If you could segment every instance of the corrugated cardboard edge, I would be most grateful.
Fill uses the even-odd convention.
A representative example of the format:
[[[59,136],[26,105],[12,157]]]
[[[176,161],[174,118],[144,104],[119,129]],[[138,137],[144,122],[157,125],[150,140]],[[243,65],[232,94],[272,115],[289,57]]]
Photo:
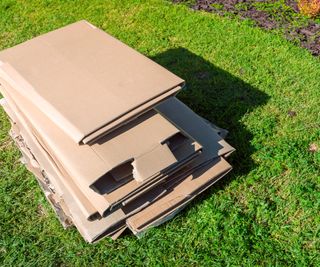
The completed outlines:
[[[23,155],[21,161],[31,173],[33,173],[36,179],[46,198],[50,204],[62,226],[65,229],[73,225],[72,220],[70,216],[70,212],[64,204],[62,203],[63,201],[52,188],[54,188],[49,179],[45,176],[43,170],[42,172],[39,164],[37,168],[34,163],[33,165],[31,161],[35,161],[35,157],[31,157],[32,153],[27,147],[23,140],[22,136],[21,136],[12,129],[10,131],[10,135]]]

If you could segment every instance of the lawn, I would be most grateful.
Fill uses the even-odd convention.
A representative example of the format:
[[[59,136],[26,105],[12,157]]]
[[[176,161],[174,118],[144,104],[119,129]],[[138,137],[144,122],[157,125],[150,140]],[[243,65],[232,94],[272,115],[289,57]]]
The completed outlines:
[[[183,4],[195,10],[202,10],[233,18],[235,17],[246,20],[253,25],[282,34],[287,39],[309,50],[313,55],[320,56],[320,13],[316,16],[312,17],[305,14],[300,9],[298,2],[304,3],[302,10],[310,10],[306,7],[315,7],[320,6],[320,1],[318,0],[172,0],[172,2]],[[315,2],[318,2],[319,4],[315,6]],[[309,5],[312,1],[313,5]]]
[[[186,6],[158,0],[146,1],[102,1],[0,0],[0,49],[7,48],[38,35],[82,19],[86,19],[164,66],[186,80],[188,87],[178,97],[201,115],[220,126],[228,129],[230,133],[227,139],[237,150],[229,160],[235,168],[228,176],[190,204],[187,208],[171,221],[150,231],[140,239],[128,234],[115,241],[105,239],[94,245],[86,244],[74,228],[63,230],[33,177],[19,161],[20,155],[8,136],[9,122],[3,110],[0,113],[0,266],[49,266],[53,265],[82,266],[90,265],[125,266],[143,265],[158,266],[224,266],[228,265],[305,266],[320,266],[320,232],[320,187],[320,62],[307,51],[294,45],[279,35],[254,27],[249,22],[191,10]]]

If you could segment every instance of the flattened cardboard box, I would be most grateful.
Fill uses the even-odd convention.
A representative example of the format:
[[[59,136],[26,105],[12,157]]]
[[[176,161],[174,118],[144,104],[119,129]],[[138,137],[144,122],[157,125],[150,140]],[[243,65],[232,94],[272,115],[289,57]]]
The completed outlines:
[[[207,179],[216,180],[222,177],[222,174],[218,177],[211,177],[212,172],[202,177],[197,177],[197,173],[192,176],[194,178],[188,180],[189,184],[185,184],[183,191],[183,185],[175,188],[173,192],[167,195],[159,201],[159,205],[151,206],[150,210],[147,208],[140,213],[138,213],[127,219],[127,223],[133,231],[136,234],[140,233],[156,223],[163,222],[167,219],[165,218],[170,215],[169,219],[175,211],[179,209],[197,195],[197,191],[195,186],[190,186],[190,181],[191,182],[197,182],[200,189],[203,184],[208,183]],[[96,241],[108,233],[108,235],[115,239],[125,230],[126,226],[122,224],[114,230],[107,232],[108,226],[107,226],[101,222],[97,224],[93,222],[89,223],[83,219],[79,221],[79,216],[76,216],[76,224],[79,230],[88,242]],[[223,162],[220,164],[214,164],[215,172],[216,176],[220,168],[220,173],[224,174],[229,170],[228,165]],[[75,206],[71,211],[75,212]],[[119,214],[116,218],[121,219]],[[202,188],[203,191],[206,188]],[[193,195],[191,194],[193,189]],[[144,226],[142,229],[141,225]],[[96,232],[99,234],[94,234]]]
[[[87,143],[95,139],[101,134],[109,132],[134,117],[149,109],[158,102],[176,93],[184,84],[183,80],[141,54],[85,21],[81,21],[48,33],[16,46],[0,52],[0,59],[3,63],[1,67],[1,76],[12,86],[17,88],[24,97],[30,100],[42,110],[46,110],[46,115],[74,141]]]
[[[93,242],[106,235],[116,237],[120,235],[128,225],[135,234],[140,234],[152,225],[156,225],[171,217],[193,198],[227,173],[232,168],[223,158],[235,150],[218,135],[218,129],[206,122],[173,96],[185,85],[183,80],[115,39],[86,22],[82,21],[44,35],[0,53],[0,88],[8,102],[7,111],[13,121],[12,133],[25,158],[26,166],[37,176],[39,181],[45,182],[43,171],[55,187],[54,203],[61,203],[61,207],[72,220],[86,240]],[[89,87],[91,96],[84,94]],[[114,184],[110,183],[109,177],[114,178]]]
[[[169,113],[166,115],[170,117],[170,114],[177,114],[177,111],[179,110],[173,110],[173,112],[171,113]],[[171,101],[173,102],[171,103],[179,103],[179,100],[178,102],[176,99]],[[214,132],[214,133],[216,132],[212,131],[212,128],[208,128],[208,130],[210,133]],[[180,108],[183,107],[187,110],[186,106],[184,105],[180,105]],[[216,153],[220,153],[219,152],[218,150],[210,150],[212,151],[216,151]],[[204,127],[208,126],[208,124],[204,123],[206,124],[203,124]],[[91,239],[87,237],[88,240],[94,240],[96,239],[92,239],[92,236]],[[200,126],[202,124],[203,120],[201,120],[200,122]],[[166,114],[166,111],[165,110],[161,110],[165,113],[163,114]],[[188,114],[190,115],[189,117],[191,116],[192,118],[192,114]],[[221,145],[217,147],[219,147],[224,148],[221,146]],[[230,151],[224,151],[227,153]],[[177,123],[177,119],[175,122]],[[200,131],[200,133],[202,132],[204,131]],[[153,213],[155,212],[154,210]],[[94,237],[97,238],[99,237]],[[118,216],[117,218],[119,218]],[[183,116],[183,113],[182,114]],[[198,118],[199,120],[199,117]],[[199,131],[199,128],[198,129]]]

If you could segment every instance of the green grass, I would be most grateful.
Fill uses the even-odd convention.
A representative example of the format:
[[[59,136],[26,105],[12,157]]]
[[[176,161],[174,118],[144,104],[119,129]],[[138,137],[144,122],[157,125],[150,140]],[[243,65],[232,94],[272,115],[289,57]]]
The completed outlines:
[[[33,177],[19,162],[20,154],[8,137],[9,121],[1,108],[0,113],[0,266],[62,265],[73,266],[99,265],[118,266],[141,265],[160,266],[185,265],[206,266],[247,265],[286,266],[319,266],[320,191],[319,186],[320,152],[310,153],[308,149],[313,142],[320,148],[320,69],[319,60],[275,34],[269,33],[239,21],[200,12],[194,12],[182,5],[174,5],[164,1],[100,1],[0,0],[0,48],[9,47],[41,34],[81,19],[86,19],[186,79],[188,88],[178,96],[202,116],[231,131],[228,140],[237,150],[230,160],[234,169],[225,179],[191,203],[189,207],[168,223],[151,230],[141,240],[129,234],[115,241],[105,239],[97,244],[91,245],[85,243],[75,229],[63,230]],[[298,114],[293,117],[288,116],[288,110],[293,110]]]
[[[291,7],[288,0],[262,0],[260,1],[257,0],[253,1],[246,1],[237,3],[231,6],[228,5],[229,1],[225,1],[225,5],[223,4],[215,3],[211,4],[212,12],[231,19],[245,20],[248,25],[257,26],[261,26],[264,30],[271,31],[275,34],[281,35],[299,46],[305,47],[309,44],[316,44],[316,38],[320,36],[320,32],[316,31],[312,36],[308,36],[301,34],[300,30],[307,28],[309,24],[315,23],[320,24],[320,14],[317,16],[312,18],[302,14],[298,11],[295,11],[293,7]],[[254,19],[252,18],[245,12],[251,10],[261,11],[267,15],[268,19],[272,26],[272,30],[267,28],[265,23],[259,22],[259,16]],[[197,0],[171,0],[191,8],[196,6],[199,7]],[[315,55],[319,56],[315,49],[310,49]],[[296,0],[290,2],[299,2],[297,0]]]

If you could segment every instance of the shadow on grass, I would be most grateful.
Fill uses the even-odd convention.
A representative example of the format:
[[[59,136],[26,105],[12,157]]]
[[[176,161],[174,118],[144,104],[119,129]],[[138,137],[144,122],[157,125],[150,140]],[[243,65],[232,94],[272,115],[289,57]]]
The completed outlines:
[[[172,72],[186,80],[187,88],[178,94],[178,98],[181,100],[197,113],[220,127],[227,129],[229,133],[226,140],[237,149],[228,160],[233,167],[231,173],[221,180],[197,200],[198,201],[220,190],[234,178],[247,173],[255,168],[255,164],[251,159],[251,155],[255,151],[250,142],[253,136],[250,132],[241,122],[242,117],[252,111],[257,107],[267,103],[269,96],[245,82],[189,51],[183,48],[169,49],[163,53],[156,55],[152,59]]]

